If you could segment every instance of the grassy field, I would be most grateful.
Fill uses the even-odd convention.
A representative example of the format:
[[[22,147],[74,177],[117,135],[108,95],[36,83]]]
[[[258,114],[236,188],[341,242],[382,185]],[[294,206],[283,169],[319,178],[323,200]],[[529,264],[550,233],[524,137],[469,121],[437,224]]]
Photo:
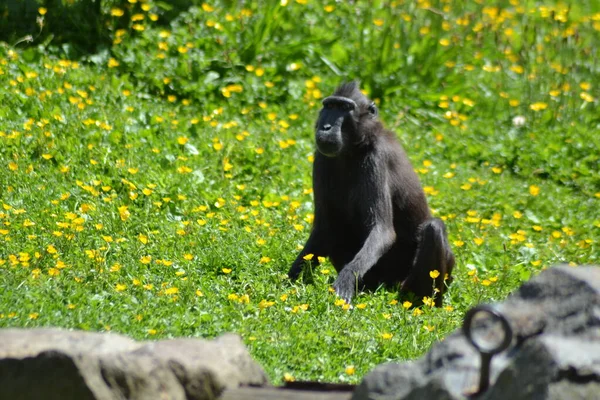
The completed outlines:
[[[104,2],[111,47],[70,60],[69,47],[42,40],[0,46],[0,328],[49,326],[123,333],[142,340],[183,336],[212,337],[226,331],[238,332],[275,383],[301,378],[355,383],[379,362],[413,359],[460,325],[464,312],[477,303],[501,301],[524,280],[555,263],[600,263],[600,156],[599,69],[600,3],[591,0],[569,5],[547,1],[426,1],[323,2],[313,0],[246,2],[244,8],[212,2],[198,4],[169,23],[161,23],[165,9],[150,1]],[[397,133],[419,174],[434,214],[445,220],[458,264],[443,308],[411,307],[410,298],[385,289],[358,295],[351,310],[330,291],[336,273],[328,261],[312,272],[305,282],[291,284],[285,274],[309,234],[312,218],[311,170],[314,122],[321,100],[342,81],[361,78],[365,92],[377,100],[385,125]],[[54,11],[41,8],[41,19]]]

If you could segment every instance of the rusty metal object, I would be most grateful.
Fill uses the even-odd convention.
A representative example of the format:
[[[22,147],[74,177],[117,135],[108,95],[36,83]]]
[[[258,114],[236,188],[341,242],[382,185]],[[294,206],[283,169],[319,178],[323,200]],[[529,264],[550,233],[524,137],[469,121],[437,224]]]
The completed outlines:
[[[479,383],[479,387],[475,392],[467,394],[470,396],[476,396],[486,391],[489,387],[491,361],[493,356],[505,350],[510,346],[513,337],[513,333],[507,319],[494,307],[487,305],[480,305],[469,310],[465,316],[463,324],[463,331],[467,339],[480,354],[481,358],[481,366]]]

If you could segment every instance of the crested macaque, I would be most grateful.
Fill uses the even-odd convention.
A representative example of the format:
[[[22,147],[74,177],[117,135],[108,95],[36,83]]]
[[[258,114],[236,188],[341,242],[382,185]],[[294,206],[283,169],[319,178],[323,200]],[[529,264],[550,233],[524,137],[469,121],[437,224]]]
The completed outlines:
[[[333,286],[338,296],[350,303],[357,290],[365,287],[373,290],[382,284],[387,286],[400,285],[402,291],[409,291],[419,297],[434,296],[436,306],[441,306],[444,292],[451,279],[454,257],[448,241],[444,223],[431,215],[422,186],[405,152],[394,133],[385,129],[379,119],[376,105],[362,94],[356,81],[339,86],[333,95],[325,98],[317,121],[315,134],[316,148],[313,167],[314,219],[311,233],[304,247],[290,268],[288,275],[292,281],[297,279],[306,263],[304,256],[313,253],[312,264],[318,264],[318,257],[329,257],[338,274]],[[429,274],[437,270],[440,275],[434,278]]]

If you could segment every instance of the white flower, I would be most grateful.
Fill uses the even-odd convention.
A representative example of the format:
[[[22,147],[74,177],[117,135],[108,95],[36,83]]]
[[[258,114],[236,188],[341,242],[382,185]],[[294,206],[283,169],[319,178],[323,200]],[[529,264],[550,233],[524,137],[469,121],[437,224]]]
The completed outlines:
[[[523,116],[515,116],[512,120],[512,122],[513,126],[518,127],[520,127],[524,125],[526,121],[525,117]]]

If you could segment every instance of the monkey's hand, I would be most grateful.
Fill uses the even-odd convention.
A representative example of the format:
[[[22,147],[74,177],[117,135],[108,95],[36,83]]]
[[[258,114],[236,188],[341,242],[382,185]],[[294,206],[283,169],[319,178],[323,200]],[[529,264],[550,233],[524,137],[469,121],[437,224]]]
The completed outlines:
[[[302,263],[294,262],[292,266],[288,272],[288,276],[291,281],[293,282],[297,280],[299,276],[302,271]]]
[[[344,300],[349,304],[354,296],[355,294],[357,282],[357,278],[352,270],[348,268],[343,268],[340,272],[338,276],[333,285],[333,287],[337,295]]]

